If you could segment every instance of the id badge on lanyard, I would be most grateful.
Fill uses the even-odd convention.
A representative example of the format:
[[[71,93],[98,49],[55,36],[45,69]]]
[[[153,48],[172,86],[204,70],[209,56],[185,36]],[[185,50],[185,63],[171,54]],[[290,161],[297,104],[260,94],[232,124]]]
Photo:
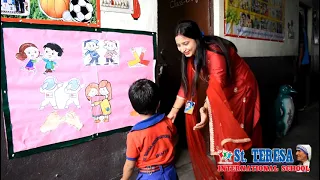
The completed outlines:
[[[191,101],[193,100],[188,100],[186,103],[184,113],[188,114],[192,114],[195,107],[195,102]]]

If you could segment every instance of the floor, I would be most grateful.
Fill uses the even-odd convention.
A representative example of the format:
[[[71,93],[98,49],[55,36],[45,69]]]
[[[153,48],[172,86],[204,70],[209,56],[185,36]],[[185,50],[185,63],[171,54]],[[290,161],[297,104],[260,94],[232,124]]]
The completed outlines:
[[[319,179],[319,115],[319,103],[309,107],[305,111],[301,112],[297,112],[297,116],[296,120],[287,135],[281,139],[276,140],[274,147],[287,148],[291,148],[295,149],[297,144],[309,144],[312,148],[312,156],[310,168],[311,169],[310,173],[245,173],[243,179],[244,180],[294,180],[314,180]],[[195,180],[190,159],[186,149],[178,153],[177,161],[176,165],[179,178],[179,180]]]

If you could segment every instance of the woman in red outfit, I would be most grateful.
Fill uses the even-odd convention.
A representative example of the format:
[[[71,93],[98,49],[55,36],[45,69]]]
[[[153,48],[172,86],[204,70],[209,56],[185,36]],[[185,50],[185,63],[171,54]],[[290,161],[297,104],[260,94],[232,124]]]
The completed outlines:
[[[179,110],[186,104],[189,106],[194,103],[194,110],[185,111],[186,115],[186,128],[188,147],[196,179],[198,180],[221,179],[220,175],[217,171],[216,166],[207,156],[205,141],[201,131],[197,131],[209,123],[210,151],[210,155],[214,156],[217,162],[219,162],[219,153],[223,150],[233,151],[236,148],[247,150],[253,147],[262,147],[262,140],[261,127],[259,122],[260,112],[260,103],[258,86],[255,78],[249,67],[241,57],[237,53],[237,49],[233,43],[229,41],[216,36],[204,36],[195,22],[191,21],[183,21],[177,25],[175,41],[178,49],[182,54],[182,83],[175,102],[168,116],[173,122]],[[241,179],[241,173],[233,173],[229,172],[223,174],[225,180],[236,180]],[[206,90],[201,92],[202,88]],[[200,123],[198,120],[200,115]]]

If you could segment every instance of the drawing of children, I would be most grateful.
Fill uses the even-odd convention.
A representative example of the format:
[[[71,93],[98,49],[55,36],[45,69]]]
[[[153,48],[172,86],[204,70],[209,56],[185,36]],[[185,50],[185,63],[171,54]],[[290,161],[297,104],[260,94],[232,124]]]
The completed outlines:
[[[31,43],[24,43],[19,47],[19,51],[20,52],[16,53],[16,58],[21,61],[23,61],[23,62],[27,60],[28,61],[24,68],[29,71],[35,72],[35,66],[34,66],[37,61],[38,63],[38,59],[40,54],[39,50],[36,45],[35,45]]]
[[[44,73],[45,74],[51,72],[53,72],[55,69],[56,63],[57,65],[56,60],[60,59],[63,53],[63,49],[57,44],[53,43],[48,43],[43,47],[45,52],[44,51],[43,60],[46,63],[45,68],[46,69]]]
[[[56,78],[49,76],[44,80],[44,81],[41,87],[40,88],[40,92],[44,94],[45,96],[43,101],[42,101],[39,109],[41,110],[44,109],[45,106],[49,104],[55,109],[58,109],[57,104],[55,93],[55,92],[58,88],[62,87],[63,84],[57,82]]]
[[[86,87],[85,92],[86,98],[91,102],[92,112],[92,117],[94,118],[95,122],[95,123],[99,123],[100,121],[99,117],[103,116],[102,115],[101,105],[101,101],[105,99],[105,96],[103,96],[99,95],[99,85],[96,83],[91,83]]]
[[[110,101],[112,98],[112,92],[111,83],[106,80],[101,80],[99,84],[99,91],[100,95],[103,95],[105,99],[101,102],[101,107],[102,113],[104,117],[104,122],[108,122],[109,120],[109,116],[111,113],[111,108]]]
[[[107,50],[104,56],[106,58],[106,62],[105,65],[109,65],[109,62],[113,64],[118,64],[116,63],[115,63],[113,58],[118,54],[116,50],[117,50],[117,42],[115,41],[111,41],[113,40],[109,41],[108,40],[103,42],[105,43],[104,47],[106,50],[107,48]]]
[[[80,108],[79,95],[79,91],[85,86],[80,84],[80,80],[75,78],[74,78],[70,80],[64,90],[69,96],[68,100],[66,102],[65,109],[68,109],[69,105],[73,103],[75,104],[77,108]]]
[[[90,58],[90,60],[89,64],[86,65],[90,65],[94,63],[97,65],[100,65],[98,61],[98,60],[100,56],[97,51],[97,50],[99,47],[98,45],[99,41],[94,39],[90,40],[86,40],[84,43],[84,49],[86,50],[85,55],[89,60]]]

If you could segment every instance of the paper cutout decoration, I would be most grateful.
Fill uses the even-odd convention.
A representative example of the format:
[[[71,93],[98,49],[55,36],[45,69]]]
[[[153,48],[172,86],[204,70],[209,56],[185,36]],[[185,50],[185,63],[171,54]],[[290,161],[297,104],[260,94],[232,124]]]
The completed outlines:
[[[17,59],[22,62],[22,66],[19,68],[22,70],[30,71],[32,72],[36,72],[36,69],[35,64],[40,61],[40,52],[38,48],[35,44],[31,43],[24,43],[19,47],[18,51],[15,56],[16,58]]]
[[[64,108],[67,109],[72,104],[73,104],[78,108],[80,108],[79,95],[79,91],[85,86],[82,84],[80,84],[80,80],[76,78],[72,78],[68,83],[64,89],[65,93],[69,95],[68,99],[67,100]]]
[[[62,120],[59,114],[55,111],[55,112],[50,113],[47,118],[43,125],[40,128],[40,130],[43,134],[44,133],[54,130],[59,126],[62,121]]]
[[[131,48],[130,50],[132,54],[134,59],[129,61],[128,64],[129,67],[134,67],[149,66],[147,65],[151,62],[149,60],[145,60],[144,57],[146,50],[146,49],[142,47],[138,48],[138,47],[136,48]],[[139,52],[139,56],[138,54]]]
[[[66,113],[66,115],[61,118],[62,123],[63,122],[67,122],[66,123],[72,126],[78,130],[80,130],[83,126],[82,121],[81,123],[80,119],[78,115],[77,116],[75,112],[71,111],[71,112]]]
[[[39,152],[63,147],[95,139],[96,137],[103,136],[116,131],[127,130],[139,121],[139,117],[132,113],[132,107],[128,95],[128,89],[135,80],[142,78],[154,80],[154,69],[155,33],[149,32],[124,31],[105,29],[101,29],[92,32],[92,28],[82,28],[81,31],[73,30],[63,26],[49,26],[43,25],[43,29],[37,29],[38,25],[3,22],[2,27],[4,49],[1,60],[2,74],[3,89],[4,112],[8,145],[9,158],[28,155]],[[83,60],[85,51],[83,50],[84,40],[98,39],[99,66],[87,66]],[[43,59],[45,54],[44,46],[49,43],[56,43],[63,51],[57,51],[62,52],[61,59],[53,60],[57,63],[52,71],[44,74],[46,63]],[[128,61],[135,59],[130,50],[134,46],[139,59],[151,61],[147,66],[139,63],[135,66],[140,68],[129,68]],[[21,44],[29,43],[27,47],[31,47],[32,57],[17,59]],[[38,60],[33,65],[37,73],[31,75],[25,72],[27,62],[34,59]],[[100,108],[99,114],[92,114],[92,104]],[[106,61],[105,54],[113,60],[108,59],[109,66]],[[141,47],[146,50],[142,58]],[[86,89],[94,85],[95,91]],[[90,92],[89,101],[86,95]],[[24,72],[18,68],[23,67]]]
[[[45,63],[45,69],[46,69],[44,73],[45,74],[54,72],[57,66],[57,60],[60,60],[63,53],[63,48],[58,45],[59,44],[53,43],[48,43],[43,46],[44,50],[42,57],[42,59]]]
[[[44,100],[42,101],[39,109],[41,110],[45,108],[45,106],[50,105],[51,105],[53,109],[58,109],[57,104],[55,91],[59,88],[63,86],[63,84],[59,83],[58,85],[56,78],[50,76],[48,77],[47,77],[40,88],[40,92],[44,94]]]
[[[83,48],[82,46],[83,54],[83,60],[85,65],[87,66],[102,65],[106,66],[113,65],[118,65],[120,60],[120,45],[118,41],[114,40],[104,40],[90,39],[83,42]]]
[[[86,87],[85,91],[85,95],[90,102],[92,109],[91,107],[92,116],[94,119],[95,123],[104,122],[108,122],[109,120],[109,115],[110,115],[112,111],[111,110],[110,100],[112,99],[112,92],[111,83],[106,80],[102,80],[99,84],[95,83],[91,83]]]
[[[112,64],[118,64],[116,60],[117,59],[119,59],[118,44],[116,41],[110,40],[105,40],[104,42],[104,46],[103,46],[106,50],[104,57],[106,60],[106,61],[105,65],[109,65],[109,63]]]
[[[20,45],[17,53],[16,54],[16,59],[21,62],[21,66],[20,69],[35,73],[37,69],[35,65],[42,61],[46,64],[44,65],[45,71],[42,73],[45,74],[54,72],[57,66],[57,60],[60,60],[63,53],[63,48],[58,45],[59,44],[53,43],[46,43],[43,47],[43,53],[41,53],[41,52],[35,44],[31,43],[27,42],[29,43],[24,43]]]
[[[76,78],[73,78],[66,82],[58,83],[56,78],[52,76],[47,76],[44,81],[40,88],[40,92],[44,94],[44,100],[41,102],[39,110],[43,110],[46,106],[50,105],[53,109],[68,109],[71,104],[73,104],[78,108],[80,108],[79,95],[79,91],[85,86],[80,84],[80,80]]]
[[[64,123],[65,123],[73,127],[77,130],[80,130],[83,126],[82,122],[81,122],[79,117],[75,112],[71,111],[66,113],[65,116],[61,117],[56,110],[55,112],[50,113],[47,118],[43,125],[40,127],[40,131],[43,133],[45,133],[56,130],[58,127]]]

